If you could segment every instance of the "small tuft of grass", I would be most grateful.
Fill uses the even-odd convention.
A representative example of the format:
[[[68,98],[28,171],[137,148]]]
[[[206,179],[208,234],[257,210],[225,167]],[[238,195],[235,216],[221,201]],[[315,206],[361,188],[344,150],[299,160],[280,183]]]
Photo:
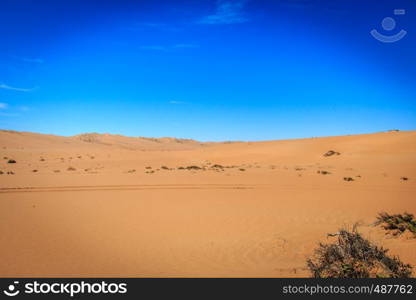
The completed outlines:
[[[238,169],[241,171],[247,171],[243,168]]]
[[[407,177],[401,177],[400,179],[403,181],[407,181],[410,179]]]
[[[390,215],[385,212],[383,212],[378,214],[377,221],[373,224],[376,226],[381,226],[387,231],[394,236],[400,235],[406,231],[411,232],[416,239],[416,220],[414,217],[414,215],[406,212],[402,214],[398,214]]]
[[[39,171],[37,169],[33,169],[35,170],[33,170],[31,171],[35,173]]]
[[[8,162],[9,164],[13,164],[17,163],[16,160],[12,159],[9,159]]]
[[[217,164],[215,164],[211,166],[211,168],[222,169],[224,168],[224,166]]]
[[[346,181],[353,181],[355,180],[351,177],[344,177],[343,180]]]
[[[74,171],[77,169],[73,167],[69,167],[68,166],[67,171]]]
[[[202,168],[198,166],[192,165],[191,166],[187,166],[186,169],[189,170],[201,170]]]
[[[161,169],[165,170],[169,170],[170,169],[166,166],[161,166]]]
[[[321,171],[322,170],[318,170],[317,173],[319,174],[326,175],[331,174],[331,172],[323,170]]]
[[[326,152],[323,156],[325,157],[329,157],[335,155],[340,155],[340,153],[336,151],[332,150],[330,150]]]
[[[313,257],[307,260],[307,266],[314,278],[404,278],[409,278],[412,274],[412,266],[404,263],[397,257],[387,255],[388,250],[374,245],[369,241],[361,236],[354,228],[351,232],[345,229],[341,229],[338,233],[328,235],[334,237],[338,237],[334,243],[326,244],[320,243],[318,248],[316,249]]]

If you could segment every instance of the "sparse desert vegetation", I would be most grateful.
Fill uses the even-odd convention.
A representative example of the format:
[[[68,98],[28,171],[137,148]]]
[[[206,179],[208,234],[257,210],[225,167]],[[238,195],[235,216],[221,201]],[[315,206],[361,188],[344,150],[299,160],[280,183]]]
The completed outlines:
[[[326,175],[331,174],[331,172],[323,170],[318,170],[317,173],[319,174]]]
[[[106,136],[97,135],[98,142],[87,142],[74,138],[24,133],[17,139],[0,131],[0,142],[14,147],[0,148],[0,196],[5,225],[0,235],[3,244],[1,269],[11,274],[47,275],[58,270],[69,276],[109,275],[134,276],[139,273],[154,277],[164,273],[174,276],[193,274],[200,276],[285,277],[308,277],[313,273],[304,262],[309,257],[323,277],[390,277],[408,275],[406,264],[416,266],[416,239],[412,230],[415,219],[409,215],[414,212],[415,177],[414,155],[416,132],[308,139],[245,143],[207,143],[202,147],[199,143],[141,140],[133,138]],[[382,261],[363,262],[340,246],[339,237],[347,243],[348,237],[340,232],[326,239],[326,234],[358,220],[371,225],[360,227],[360,236],[371,244],[369,249],[358,246],[364,257],[376,253]],[[317,241],[338,246],[326,247],[335,254],[337,248],[344,256],[338,260],[333,259],[332,270],[321,265],[314,251],[317,247]],[[117,270],[107,258],[116,250],[127,264]],[[73,232],[81,234],[85,243],[73,248]],[[35,243],[30,245],[37,251],[20,252],[27,244],[28,235]],[[373,226],[379,211],[389,212],[377,226]],[[103,251],[91,257],[84,254],[92,247]],[[44,242],[45,235],[59,242],[56,246]],[[29,260],[37,267],[26,269]],[[331,150],[342,154],[322,155]],[[7,164],[10,159],[16,160],[17,164]],[[72,261],[81,262],[75,267],[71,265]],[[112,241],[117,237],[116,244],[103,241]],[[18,228],[13,233],[7,228]],[[359,242],[356,237],[348,240]]]
[[[222,169],[225,167],[219,164],[215,164],[211,166],[211,168],[218,169]]]
[[[266,286],[252,290],[245,281],[241,289],[226,281],[226,290],[214,294],[213,287],[201,287],[191,296],[214,295],[209,298],[237,298],[240,291],[255,300],[303,295],[309,298],[339,294],[380,296],[373,286],[398,280],[350,280],[351,288],[333,279],[318,287],[319,280],[295,280],[293,285],[290,278],[401,278],[412,277],[412,298],[416,291],[416,0],[366,0],[362,1],[310,0],[161,0],[0,0],[0,277],[5,278],[0,294],[10,295],[74,299],[100,295],[120,299],[135,288],[126,278],[269,278],[273,286],[268,296]],[[197,284],[169,280],[169,288],[151,287],[148,280],[137,287],[146,299],[144,288],[150,290],[150,299],[165,293],[173,294],[182,285],[186,291],[177,295],[182,298]],[[384,296],[403,293],[401,288]]]
[[[201,170],[202,168],[198,166],[192,165],[191,166],[187,166],[186,169],[189,170]]]
[[[395,214],[391,215],[385,212],[383,212],[378,214],[377,220],[374,225],[380,226],[388,232],[386,233],[396,236],[400,235],[406,232],[411,232],[416,239],[416,220],[414,217],[414,215],[406,212],[402,214]]]
[[[404,263],[397,257],[387,255],[388,250],[373,244],[365,238],[354,228],[351,232],[342,228],[338,233],[328,235],[336,239],[333,243],[323,244],[322,242],[315,251],[313,257],[307,260],[307,266],[313,277],[318,278],[409,278],[412,274],[412,265]]]
[[[340,155],[340,153],[336,151],[332,150],[327,151],[326,154],[325,152],[323,156],[325,157],[329,157],[335,155]]]

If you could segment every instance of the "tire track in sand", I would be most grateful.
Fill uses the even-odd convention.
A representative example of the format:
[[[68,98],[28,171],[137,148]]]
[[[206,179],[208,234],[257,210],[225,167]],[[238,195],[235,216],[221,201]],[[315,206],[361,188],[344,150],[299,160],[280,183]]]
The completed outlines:
[[[45,192],[66,192],[89,191],[102,191],[106,190],[110,191],[137,190],[190,190],[195,189],[199,190],[232,189],[252,189],[259,188],[261,185],[237,184],[141,184],[137,185],[102,185],[80,186],[67,186],[45,187],[22,187],[0,188],[0,193],[22,193]]]

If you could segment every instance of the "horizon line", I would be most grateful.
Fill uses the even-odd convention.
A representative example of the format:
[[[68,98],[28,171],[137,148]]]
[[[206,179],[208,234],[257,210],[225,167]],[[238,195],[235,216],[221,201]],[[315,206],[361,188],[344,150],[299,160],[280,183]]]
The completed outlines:
[[[156,139],[170,139],[185,140],[189,140],[201,143],[239,143],[262,142],[280,141],[291,140],[313,139],[320,138],[327,138],[336,137],[353,136],[368,135],[381,133],[398,132],[416,132],[416,129],[412,130],[388,129],[388,130],[372,132],[358,133],[348,134],[315,136],[303,137],[298,137],[279,139],[255,140],[233,140],[211,141],[203,141],[191,138],[176,137],[168,136],[162,136],[158,137],[152,136],[133,136],[115,133],[101,132],[85,132],[72,135],[62,135],[51,133],[46,133],[30,131],[21,131],[10,129],[4,129],[0,128],[0,132],[19,133],[26,133],[42,135],[49,135],[68,138],[91,134],[99,135],[103,136],[105,135],[114,136],[118,136],[130,138]]]

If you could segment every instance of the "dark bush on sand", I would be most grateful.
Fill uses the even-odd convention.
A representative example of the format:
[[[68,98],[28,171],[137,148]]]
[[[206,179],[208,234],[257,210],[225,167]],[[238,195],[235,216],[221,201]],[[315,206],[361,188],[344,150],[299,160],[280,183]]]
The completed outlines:
[[[342,229],[338,233],[329,235],[337,238],[336,242],[329,244],[320,244],[316,250],[313,257],[307,260],[307,266],[314,278],[409,278],[412,274],[412,268],[410,264],[405,264],[397,257],[391,257],[387,255],[388,250],[374,245],[366,239],[361,236],[354,228],[352,232]]]
[[[403,214],[398,214],[390,215],[385,212],[379,213],[379,215],[375,224],[376,226],[380,225],[387,231],[393,235],[396,236],[400,235],[406,231],[411,232],[416,238],[416,220],[412,214],[406,212]]]

